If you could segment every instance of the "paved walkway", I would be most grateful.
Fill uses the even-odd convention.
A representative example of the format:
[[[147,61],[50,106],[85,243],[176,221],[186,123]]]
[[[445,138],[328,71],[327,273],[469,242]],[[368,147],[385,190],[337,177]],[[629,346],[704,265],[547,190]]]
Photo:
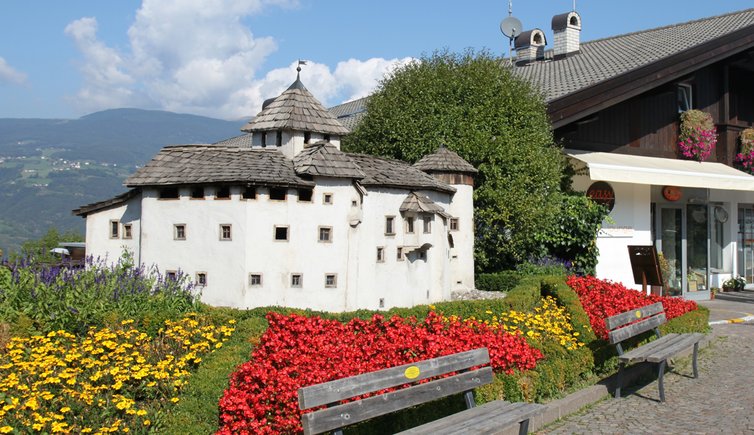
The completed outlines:
[[[544,434],[754,434],[754,322],[714,324],[712,344],[701,352],[699,360],[700,378],[692,379],[690,363],[681,364],[675,373],[667,373],[665,377],[666,403],[660,403],[656,380],[644,386],[624,389],[624,397],[620,399],[607,399],[536,432]],[[748,310],[748,301],[738,301],[739,305],[709,304],[717,301],[704,302],[717,317],[724,318],[726,310],[734,312],[727,315],[738,317],[740,313]],[[749,306],[754,311],[754,304]]]

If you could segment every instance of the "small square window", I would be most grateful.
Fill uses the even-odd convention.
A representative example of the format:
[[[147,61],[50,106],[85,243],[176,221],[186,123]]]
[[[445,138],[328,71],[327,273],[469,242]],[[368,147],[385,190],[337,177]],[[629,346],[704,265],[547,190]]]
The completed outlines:
[[[204,199],[204,187],[202,186],[200,187],[195,187],[191,189],[191,199]]]
[[[109,238],[111,239],[115,239],[119,238],[119,228],[120,224],[118,220],[111,220],[110,223],[110,229]]]
[[[383,262],[385,261],[384,254],[384,247],[377,247],[376,260],[378,262]]]
[[[422,260],[427,260],[427,252],[424,250],[420,250],[418,254],[418,258]]]
[[[253,273],[249,274],[249,285],[253,287],[257,287],[262,286],[262,274],[260,273]]]
[[[291,274],[291,287],[299,288],[302,287],[303,279],[303,275],[299,273],[293,273],[295,274]]]
[[[184,224],[175,224],[174,227],[174,240],[186,240],[186,225]]]
[[[312,201],[313,191],[312,189],[298,189],[298,201],[301,202],[310,202]]]
[[[289,239],[289,227],[287,226],[275,226],[274,229],[274,240],[279,241],[288,241]]]
[[[678,84],[677,89],[677,98],[678,112],[681,113],[693,109],[693,87],[689,84]]]
[[[359,204],[357,200],[352,200],[351,203],[352,207],[357,207]]]
[[[223,241],[228,241],[232,240],[232,225],[230,224],[220,224],[220,240]]]
[[[413,234],[414,232],[414,221],[415,221],[414,217],[406,217],[405,220],[405,224],[406,228],[405,230],[407,234]]]
[[[327,243],[332,242],[332,227],[319,227],[319,242],[325,242]]]
[[[202,287],[207,285],[207,273],[205,272],[197,272],[195,281],[197,286],[202,286]]]
[[[256,187],[252,186],[249,186],[244,189],[242,193],[242,199],[256,199],[257,195]]]
[[[423,222],[423,231],[426,235],[427,234],[431,233],[431,227],[432,217],[430,216],[426,216],[422,218]]]
[[[328,134],[324,134],[323,136],[323,140],[327,142],[329,142],[331,140],[331,136]]]
[[[285,188],[270,188],[269,193],[269,199],[272,200],[281,201],[285,201],[286,199],[287,189]]]
[[[396,254],[396,260],[399,261],[404,261],[403,247],[397,247]]]
[[[132,239],[132,224],[123,224],[123,239]]]
[[[179,197],[179,192],[177,188],[164,188],[159,190],[159,199],[178,199]]]
[[[304,142],[305,144],[309,144],[311,140],[311,133],[307,131],[308,132],[304,132]]]
[[[333,203],[333,194],[331,193],[324,193],[323,196],[323,204],[328,205],[332,205]]]
[[[333,288],[337,287],[337,274],[326,274],[325,277],[325,287],[328,288]]]
[[[230,199],[230,188],[226,186],[222,187],[218,187],[215,193],[215,199],[221,200]]]
[[[165,273],[166,282],[167,281],[176,281],[178,276],[177,271],[173,270],[167,270]]]
[[[385,235],[395,235],[394,227],[395,217],[393,216],[386,216],[385,221]]]
[[[459,229],[459,222],[458,218],[450,218],[450,220],[449,227],[450,231],[458,231]]]

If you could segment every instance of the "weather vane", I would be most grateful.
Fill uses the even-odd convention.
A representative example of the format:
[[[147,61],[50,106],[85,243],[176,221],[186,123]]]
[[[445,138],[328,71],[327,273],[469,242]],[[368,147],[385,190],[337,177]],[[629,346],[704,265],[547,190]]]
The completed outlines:
[[[301,70],[301,65],[307,65],[307,61],[299,59],[298,61],[298,65],[296,69],[298,73],[299,71],[299,74],[302,69]]]

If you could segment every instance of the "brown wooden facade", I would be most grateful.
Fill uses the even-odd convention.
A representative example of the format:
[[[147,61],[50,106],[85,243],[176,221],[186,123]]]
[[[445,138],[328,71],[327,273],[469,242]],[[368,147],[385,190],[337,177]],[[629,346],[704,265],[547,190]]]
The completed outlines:
[[[594,112],[574,121],[558,126],[556,108],[550,107],[555,127],[555,135],[565,148],[591,151],[610,152],[668,158],[678,158],[679,111],[677,97],[678,84],[686,84],[692,86],[693,108],[711,113],[719,134],[716,152],[709,160],[734,166],[734,155],[740,151],[738,137],[741,130],[754,125],[754,50],[749,50],[705,66],[665,83],[660,82],[653,87],[645,86],[642,93]],[[583,101],[584,106],[589,106],[591,101]],[[595,95],[595,100],[603,98]]]

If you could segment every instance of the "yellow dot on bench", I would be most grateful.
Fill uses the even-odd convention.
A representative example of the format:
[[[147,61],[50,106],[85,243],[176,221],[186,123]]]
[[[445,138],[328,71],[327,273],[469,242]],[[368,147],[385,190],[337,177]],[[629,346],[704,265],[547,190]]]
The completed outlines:
[[[417,378],[420,374],[420,370],[419,367],[415,366],[409,366],[404,372],[405,377],[409,379],[413,379]]]
[[[641,318],[642,316],[641,311],[637,310],[635,313],[636,318]]]

